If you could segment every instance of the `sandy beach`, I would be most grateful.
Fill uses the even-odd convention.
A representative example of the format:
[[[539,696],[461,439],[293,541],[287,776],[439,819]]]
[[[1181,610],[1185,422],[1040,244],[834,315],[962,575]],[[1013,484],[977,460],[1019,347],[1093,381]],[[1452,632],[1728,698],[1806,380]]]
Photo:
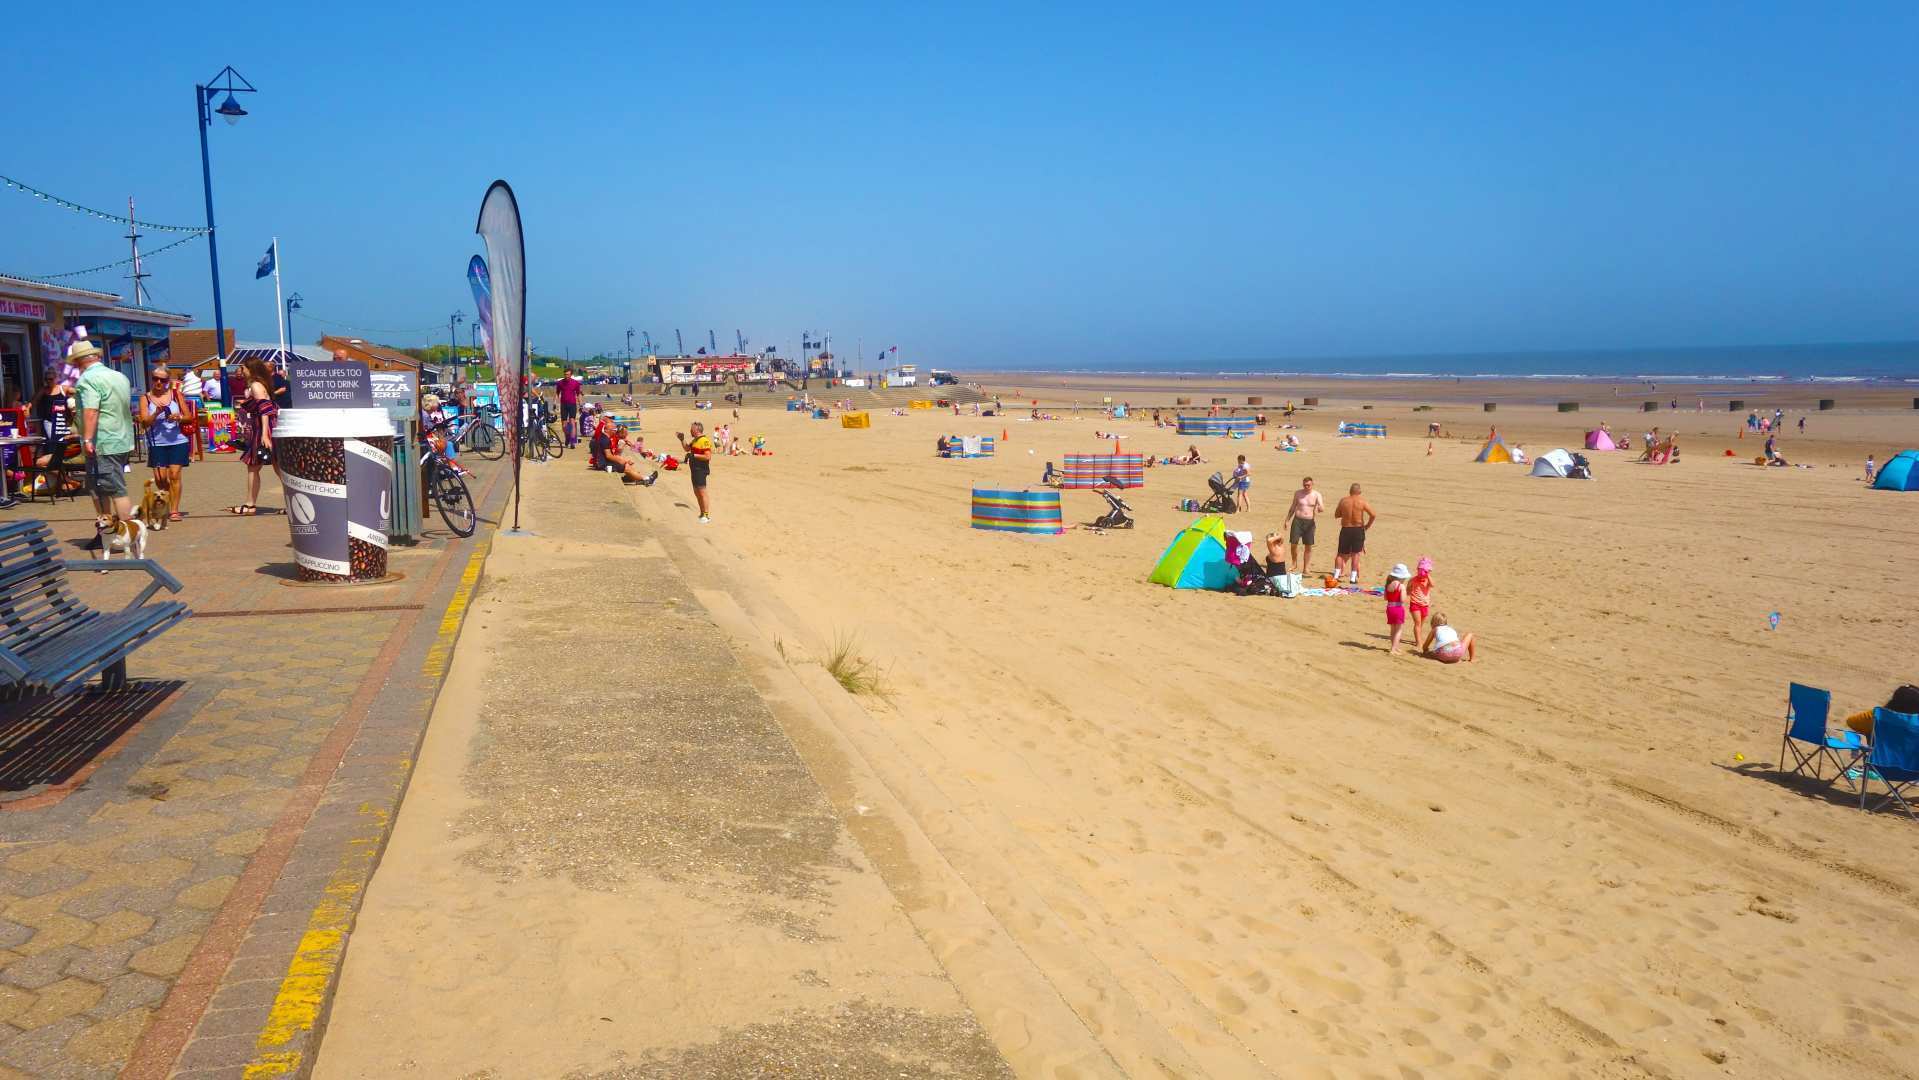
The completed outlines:
[[[1486,416],[1463,402],[1421,412],[1383,399],[1364,413],[1331,400],[1298,418],[1303,453],[1277,453],[1275,439],[1201,441],[1209,465],[1149,469],[1132,531],[1021,538],[967,528],[970,487],[1035,487],[1045,461],[1111,449],[1094,431],[1118,429],[1124,450],[1166,456],[1194,442],[1149,422],[875,413],[870,431],[759,408],[742,414],[740,434],[765,434],[775,455],[716,462],[713,524],[696,523],[683,473],[624,492],[646,525],[610,545],[663,543],[742,652],[821,684],[819,661],[844,640],[880,669],[883,693],[835,696],[823,713],[844,758],[797,744],[814,776],[868,775],[896,815],[882,837],[836,800],[878,874],[1004,1060],[1021,1076],[1913,1076],[1919,1056],[1919,825],[1899,814],[1862,815],[1840,791],[1775,776],[1788,680],[1831,688],[1840,711],[1870,706],[1915,674],[1909,555],[1919,535],[1912,497],[1864,488],[1863,453],[1919,444],[1919,414],[1887,405],[1817,414],[1785,451],[1815,468],[1754,468],[1731,416],[1683,413],[1684,460],[1663,468],[1596,453],[1594,483],[1531,478],[1524,467],[1471,463]],[[1379,513],[1362,571],[1376,585],[1391,562],[1435,559],[1436,606],[1479,639],[1481,662],[1451,667],[1386,651],[1382,605],[1374,597],[1247,598],[1150,586],[1145,577],[1189,514],[1174,508],[1241,452],[1254,466],[1253,510],[1232,527],[1276,531],[1295,483],[1309,473],[1332,498],[1357,481]],[[414,1045],[446,1045],[476,1012],[511,1024],[515,1006],[451,977],[411,996],[403,1015]],[[1599,418],[1631,424],[1627,410],[1511,407],[1496,414],[1503,432],[1537,450],[1569,445]],[[404,985],[405,970],[360,968],[349,953],[346,1015],[367,1018],[372,984]],[[939,433],[1003,435],[995,458],[941,461],[932,453]],[[726,413],[652,407],[643,414],[648,445]],[[1387,440],[1335,439],[1339,419],[1387,422]],[[1067,521],[1090,521],[1105,505],[1088,492],[1065,494]],[[1323,527],[1312,570],[1331,567],[1331,529]],[[555,952],[548,978],[592,961]],[[1455,437],[1428,441],[1424,423],[1436,417]]]

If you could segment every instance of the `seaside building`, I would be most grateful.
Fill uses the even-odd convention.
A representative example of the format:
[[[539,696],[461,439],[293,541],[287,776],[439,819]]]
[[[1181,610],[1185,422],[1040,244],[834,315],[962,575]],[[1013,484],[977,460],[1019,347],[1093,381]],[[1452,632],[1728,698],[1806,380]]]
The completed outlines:
[[[68,345],[80,336],[80,329],[105,352],[107,362],[141,384],[138,374],[148,363],[170,360],[170,334],[191,321],[188,315],[124,303],[119,295],[0,274],[0,399],[29,400],[38,390],[42,371],[64,357]]]

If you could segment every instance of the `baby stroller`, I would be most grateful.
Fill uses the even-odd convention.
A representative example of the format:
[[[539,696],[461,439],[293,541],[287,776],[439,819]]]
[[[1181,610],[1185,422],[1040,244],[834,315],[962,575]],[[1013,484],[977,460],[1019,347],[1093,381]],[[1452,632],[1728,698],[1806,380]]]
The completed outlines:
[[[1213,493],[1200,505],[1200,512],[1212,514],[1230,514],[1236,512],[1236,503],[1233,491],[1220,472],[1215,472],[1208,481]]]
[[[1109,506],[1109,510],[1094,522],[1091,527],[1097,529],[1130,529],[1136,524],[1130,515],[1131,509],[1126,502],[1105,488],[1093,489],[1104,498]],[[1103,483],[1115,488],[1119,486],[1117,480],[1111,476],[1106,476]]]

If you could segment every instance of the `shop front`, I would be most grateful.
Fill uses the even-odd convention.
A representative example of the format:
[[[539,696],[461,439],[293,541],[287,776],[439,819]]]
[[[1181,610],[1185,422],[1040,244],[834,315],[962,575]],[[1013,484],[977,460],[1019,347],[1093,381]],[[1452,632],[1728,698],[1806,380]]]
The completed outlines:
[[[142,384],[137,375],[142,365],[165,358],[169,328],[184,325],[190,320],[184,315],[124,304],[116,294],[57,285],[0,274],[0,404],[11,406],[33,400],[45,369],[62,362],[68,346],[85,330],[86,336],[100,346],[112,364]]]

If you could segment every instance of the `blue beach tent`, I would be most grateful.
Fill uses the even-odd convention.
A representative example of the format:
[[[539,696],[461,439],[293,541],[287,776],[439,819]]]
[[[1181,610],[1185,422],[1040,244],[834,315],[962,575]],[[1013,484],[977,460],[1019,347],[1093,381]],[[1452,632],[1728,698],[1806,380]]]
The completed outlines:
[[[1901,491],[1919,491],[1919,450],[1905,450],[1889,459],[1879,471],[1873,485],[1874,488]]]

